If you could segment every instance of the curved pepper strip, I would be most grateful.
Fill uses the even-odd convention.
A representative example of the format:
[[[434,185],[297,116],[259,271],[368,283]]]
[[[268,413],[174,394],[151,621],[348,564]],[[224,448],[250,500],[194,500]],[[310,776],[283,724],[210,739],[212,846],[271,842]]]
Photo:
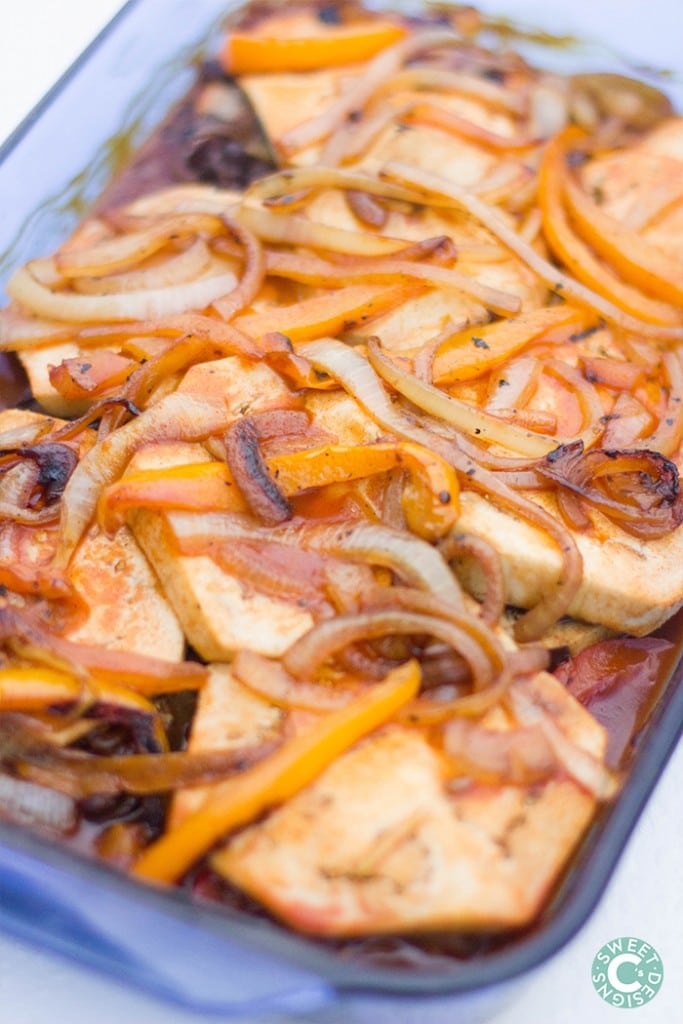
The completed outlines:
[[[568,173],[566,154],[574,146],[580,146],[586,138],[580,130],[570,126],[548,143],[540,169],[538,189],[538,198],[541,211],[544,235],[553,252],[574,277],[631,315],[656,325],[678,325],[682,322],[678,310],[668,304],[649,298],[639,290],[621,280],[606,268],[572,228],[563,200]]]
[[[329,335],[336,336],[363,324],[420,293],[424,288],[423,283],[405,283],[383,287],[376,285],[354,284],[288,305],[260,312],[243,314],[235,318],[233,326],[249,337],[257,340],[268,334],[279,333],[286,335],[291,341],[303,341]]]
[[[680,263],[669,258],[663,251],[652,245],[639,234],[622,225],[603,210],[578,184],[568,172],[564,182],[564,195],[571,218],[578,232],[584,240],[618,272],[623,279],[657,298],[675,305],[683,305],[683,274]]]
[[[144,697],[125,688],[112,683],[104,683],[90,679],[86,681],[69,674],[41,667],[23,667],[0,668],[0,711],[45,712],[61,705],[80,705],[85,709],[98,704],[114,706],[137,716],[141,715],[150,720],[154,737],[160,750],[168,749],[167,740],[157,711],[153,704]]]
[[[531,311],[512,318],[476,327],[469,327],[447,339],[437,349],[433,365],[433,382],[440,386],[474,379],[481,376],[519,353],[528,345],[543,338],[550,332],[562,327],[569,327],[569,332],[583,329],[592,320],[585,312],[568,305],[562,304]]]
[[[347,482],[403,467],[409,471],[410,477],[404,489],[402,504],[409,528],[418,535],[431,540],[439,539],[451,529],[459,515],[459,488],[456,474],[444,459],[420,445],[409,442],[391,442],[362,446],[329,446],[270,457],[265,460],[271,474],[289,498],[312,488]],[[100,527],[110,534],[123,525],[129,512],[141,508],[170,509],[201,512],[215,511],[246,512],[248,508],[226,464],[214,462],[137,472],[104,489],[99,501],[97,516]]]
[[[368,60],[383,49],[400,41],[407,31],[398,24],[384,21],[357,25],[327,26],[320,25],[318,34],[309,33],[289,38],[267,31],[267,25],[258,32],[233,32],[229,34],[220,57],[223,68],[230,74],[300,71],[334,67]]]
[[[426,448],[411,442],[379,443],[371,445],[350,447],[330,446],[266,459],[269,468],[286,494],[290,495],[299,490],[357,479],[403,467],[409,471],[410,477],[403,491],[402,507],[409,528],[418,535],[430,540],[438,539],[445,535],[455,523],[459,514],[459,486],[455,472],[444,459]]]
[[[219,840],[236,828],[248,824],[264,812],[292,797],[312,782],[335,760],[361,739],[391,719],[396,712],[416,696],[420,685],[421,675],[418,663],[411,661],[390,673],[383,682],[373,686],[346,707],[321,717],[309,728],[281,746],[276,752],[241,774],[214,787],[202,806],[177,827],[149,846],[132,868],[133,875],[152,881],[171,883],[178,879]]]

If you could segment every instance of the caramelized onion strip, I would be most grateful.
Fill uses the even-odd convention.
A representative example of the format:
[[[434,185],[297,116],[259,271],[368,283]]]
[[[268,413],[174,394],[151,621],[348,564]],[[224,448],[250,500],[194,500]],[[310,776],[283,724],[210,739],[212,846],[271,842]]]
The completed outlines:
[[[439,553],[427,542],[398,530],[364,522],[340,525],[293,523],[263,529],[241,515],[210,513],[199,516],[192,513],[168,512],[167,520],[181,551],[187,554],[204,552],[210,554],[212,545],[238,540],[260,544],[267,542],[278,543],[389,568],[410,584],[428,592],[455,606],[462,607],[462,593],[456,580]]]
[[[262,287],[265,274],[265,258],[260,240],[249,228],[235,220],[223,217],[224,222],[231,235],[238,240],[244,251],[245,263],[241,278],[233,290],[212,302],[213,307],[225,321],[229,321],[241,310],[252,302]]]
[[[495,669],[487,653],[465,628],[456,623],[455,618],[444,619],[408,611],[387,609],[337,617],[318,624],[292,644],[283,655],[282,662],[284,669],[297,679],[313,680],[324,663],[347,647],[360,641],[375,640],[390,635],[413,636],[433,636],[454,648],[467,662],[470,667],[475,691],[485,689],[492,681]]]

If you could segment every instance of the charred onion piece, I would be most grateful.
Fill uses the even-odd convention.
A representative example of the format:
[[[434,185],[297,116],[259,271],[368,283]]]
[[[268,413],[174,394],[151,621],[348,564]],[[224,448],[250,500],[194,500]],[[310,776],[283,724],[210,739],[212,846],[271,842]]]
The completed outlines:
[[[259,433],[255,424],[250,418],[244,417],[231,424],[225,435],[226,459],[234,479],[249,507],[260,520],[268,525],[276,525],[292,518],[292,507],[284,493],[270,474],[260,449],[259,440]]]
[[[538,464],[537,472],[588,503],[632,535],[645,539],[653,539],[665,536],[683,522],[683,496],[679,487],[679,474],[675,464],[657,452],[641,449],[629,450],[595,449],[584,453],[582,441],[559,447]]]
[[[214,782],[241,771],[273,752],[278,743],[275,739],[235,749],[206,751],[201,753],[175,752],[110,756],[94,756],[78,750],[61,750],[48,742],[29,720],[19,715],[7,715],[0,724],[0,756],[20,777],[40,784],[45,783],[60,792],[80,800],[96,794],[130,793],[144,795]]]
[[[6,450],[1,457],[0,470],[5,468],[5,460],[12,464],[21,459],[31,459],[38,467],[39,471],[36,484],[42,491],[43,503],[48,506],[61,497],[66,485],[78,462],[78,455],[72,448],[64,444],[47,442],[38,445]]]

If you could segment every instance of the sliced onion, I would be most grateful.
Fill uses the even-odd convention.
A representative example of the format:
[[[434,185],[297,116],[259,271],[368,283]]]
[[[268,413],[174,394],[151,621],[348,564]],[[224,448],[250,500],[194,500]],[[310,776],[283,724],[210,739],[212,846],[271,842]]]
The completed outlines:
[[[0,467],[3,471],[0,477],[0,507],[16,508],[17,510],[26,508],[35,490],[40,472],[38,465],[29,461],[21,461],[7,468],[2,467],[0,459]]]
[[[416,427],[414,433],[407,434],[408,426],[405,418],[395,409],[380,382],[375,370],[413,403],[468,434],[496,443],[531,456],[545,455],[557,446],[557,440],[518,429],[460,401],[451,397],[402,370],[381,353],[375,343],[370,343],[370,359],[372,366],[361,355],[342,343],[332,339],[323,339],[298,346],[298,353],[333,376],[362,403],[381,424],[402,436],[408,436],[432,448],[434,443],[425,442],[422,430]]]
[[[559,763],[570,778],[600,801],[605,801],[614,796],[618,788],[618,780],[604,765],[585,750],[570,740],[560,728],[546,709],[542,707],[519,682],[513,683],[508,692],[508,700],[515,715],[522,724],[531,727],[538,728],[543,734]]]
[[[380,202],[365,192],[352,190],[346,192],[346,200],[351,211],[361,221],[375,228],[380,229],[385,226],[388,216],[388,211],[382,206]]]
[[[0,638],[11,645],[24,658],[74,673],[78,676],[92,675],[100,679],[116,683],[142,694],[170,693],[175,691],[200,688],[207,679],[207,668],[194,662],[170,662],[149,656],[92,645],[75,643],[55,634],[27,613],[8,607],[0,609]]]
[[[258,430],[249,417],[241,417],[231,424],[225,436],[226,459],[234,480],[252,513],[260,520],[268,525],[275,525],[291,519],[293,513],[291,505],[285,494],[269,471],[260,449]]]
[[[278,140],[279,146],[286,152],[297,151],[331,134],[344,123],[350,113],[361,110],[375,91],[407,61],[421,53],[435,48],[456,46],[461,44],[460,36],[446,30],[427,29],[412,36],[381,52],[367,64],[352,86],[320,114],[290,130]]]
[[[17,507],[14,503],[3,500],[0,503],[0,520],[10,520],[15,523],[34,526],[47,524],[56,521],[59,515],[59,509],[57,505],[45,507],[41,509],[21,508]]]
[[[16,769],[23,778],[44,784],[79,801],[98,794],[131,793],[141,795],[159,793],[216,782],[244,770],[271,753],[278,744],[274,742],[263,742],[252,746],[192,753],[187,751],[113,756],[95,756],[71,750],[59,751],[49,747],[20,749],[17,754]]]
[[[489,785],[519,785],[528,786],[548,779],[558,772],[558,764],[553,748],[538,725],[506,731],[487,729],[462,717],[453,717],[445,726],[443,736],[443,746],[454,774],[467,776]]]
[[[291,603],[303,603],[312,614],[318,616],[329,614],[330,608],[322,595],[325,588],[327,564],[323,557],[309,550],[295,549],[263,539],[257,544],[238,540],[222,544],[209,541],[210,547],[200,542],[188,542],[187,551],[193,553],[209,554],[221,569],[240,580],[243,587],[276,597]]]
[[[57,835],[67,835],[76,829],[78,818],[73,800],[50,788],[17,779],[0,772],[0,803],[3,817],[20,825],[42,828]]]
[[[187,249],[154,265],[123,273],[97,277],[80,277],[74,279],[73,287],[79,294],[98,295],[120,294],[132,291],[156,289],[184,283],[202,275],[211,262],[211,254],[204,240],[200,238],[195,240]]]
[[[627,532],[645,539],[662,537],[676,529],[683,521],[683,493],[680,489],[677,466],[658,453],[642,449],[628,450],[595,450],[584,452],[580,440],[573,444],[560,448],[538,464],[537,472],[559,484],[597,509]]]
[[[51,320],[40,319],[28,316],[12,307],[0,310],[0,351],[21,351],[49,344],[54,344],[72,339],[72,329],[64,324]]]
[[[232,291],[213,302],[213,307],[225,321],[229,321],[240,311],[251,303],[261,289],[265,274],[265,259],[260,241],[249,228],[232,219],[224,218],[224,222],[231,234],[243,248],[245,256],[245,265],[241,279]]]
[[[618,396],[609,418],[602,440],[603,447],[609,449],[617,449],[634,448],[643,436],[650,432],[653,419],[650,413],[635,397],[630,394],[623,392]]]
[[[417,636],[432,636],[453,647],[470,665],[475,691],[483,690],[492,682],[493,667],[489,659],[467,631],[461,628],[453,621],[401,610],[382,610],[354,615],[343,615],[318,624],[292,644],[282,656],[282,664],[286,671],[298,679],[312,680],[325,662],[348,646],[357,642],[382,638],[388,635]]]
[[[380,587],[375,586],[363,597],[362,610],[367,611],[382,609],[395,611],[399,609],[418,614],[441,618],[455,625],[466,633],[478,648],[476,656],[483,667],[483,657],[488,658],[488,666],[482,670],[486,673],[499,676],[501,680],[508,677],[507,669],[512,663],[510,657],[503,648],[497,636],[488,623],[483,619],[469,614],[461,607],[452,605],[426,592],[400,586]]]
[[[658,425],[652,434],[635,443],[635,447],[641,447],[653,450],[670,457],[675,457],[683,440],[683,368],[681,354],[677,351],[662,353],[662,359],[668,380],[668,391],[666,407]]]
[[[407,241],[368,233],[357,232],[311,221],[302,217],[292,216],[284,217],[269,210],[244,204],[237,213],[237,219],[252,230],[261,239],[273,243],[307,247],[354,255],[366,255],[375,256],[395,252],[409,244]]]
[[[480,101],[485,105],[505,110],[513,114],[524,114],[527,102],[524,97],[480,76],[424,65],[413,64],[392,77],[380,89],[381,93],[395,94],[404,90],[431,90],[439,93],[454,92]]]
[[[262,529],[242,516],[216,513],[201,514],[173,512],[167,514],[167,519],[183,553],[197,553],[213,544],[235,540],[279,543],[387,567],[412,584],[456,606],[462,606],[462,595],[457,582],[440,555],[430,544],[416,537],[375,524],[359,523],[353,525],[297,524]]]
[[[527,135],[513,136],[504,136],[494,132],[445,108],[419,100],[408,115],[408,122],[428,125],[499,153],[506,152],[525,151],[540,145],[541,140]]]
[[[450,424],[467,435],[499,444],[522,455],[537,455],[546,454],[558,445],[555,439],[503,422],[496,417],[444,393],[436,387],[424,383],[398,366],[383,353],[375,341],[368,344],[368,359],[376,372],[412,403],[431,415]]]
[[[542,366],[540,360],[527,356],[522,356],[507,361],[504,366],[504,378],[507,382],[506,388],[494,387],[489,389],[489,396],[486,403],[487,411],[498,414],[502,410],[506,408],[517,408],[525,406],[536,390]]]
[[[344,162],[353,160],[366,154],[373,142],[388,125],[397,120],[410,109],[411,104],[407,104],[402,107],[390,108],[383,108],[372,114],[367,113],[358,121],[345,123],[329,138],[322,151],[318,165],[327,168],[335,167]]]
[[[232,663],[231,669],[236,678],[251,690],[275,705],[288,709],[295,708],[319,712],[334,710],[347,705],[354,697],[358,696],[358,687],[324,685],[295,678],[286,671],[281,664],[249,650],[240,650]]]
[[[27,267],[22,267],[15,272],[6,286],[7,294],[33,312],[39,315],[70,322],[114,321],[147,319],[180,313],[193,309],[203,309],[233,289],[236,283],[234,275],[230,272],[197,279],[187,283],[160,288],[113,295],[85,295],[51,290],[38,282]]]
[[[158,251],[171,242],[183,237],[200,233],[212,235],[223,234],[225,227],[221,218],[211,214],[193,214],[176,215],[158,220],[151,226],[141,231],[112,238],[98,243],[86,249],[67,249],[55,255],[55,266],[60,275],[67,278],[100,276],[130,267]]]
[[[291,196],[304,190],[307,195],[309,189],[333,187],[344,191],[351,190],[366,192],[377,197],[411,203],[425,202],[419,190],[411,190],[387,181],[383,181],[362,171],[316,165],[312,167],[295,168],[283,170],[258,180],[250,185],[245,194],[246,203],[253,199],[267,201],[270,209],[277,209],[278,205],[285,211],[291,208]]]
[[[0,433],[0,454],[17,448],[24,445],[30,445],[35,443],[44,435],[49,431],[52,421],[41,419],[7,430]]]
[[[629,332],[664,341],[674,342],[683,340],[683,327],[658,325],[644,321],[625,312],[609,300],[583,285],[553,265],[520,237],[518,233],[505,222],[498,212],[474,194],[450,180],[401,162],[390,162],[382,169],[382,175],[413,187],[452,199],[454,203],[477,219],[541,278],[551,290],[561,290],[562,296],[567,299],[572,298],[581,305],[593,309],[607,320]]]
[[[501,561],[498,552],[488,541],[470,534],[460,534],[453,531],[439,543],[439,550],[446,561],[450,563],[458,557],[469,556],[475,559],[484,575],[485,583],[485,596],[480,611],[482,621],[494,625],[501,619],[505,605],[505,587]]]
[[[180,440],[186,441],[201,440],[225,428],[230,418],[224,404],[216,404],[181,393],[174,393],[161,400],[134,420],[110,434],[85,455],[71,477],[63,495],[59,542],[54,567],[64,569],[94,514],[101,490],[120,476],[136,449],[146,444]]]
[[[0,465],[8,459],[29,460],[39,469],[35,485],[41,488],[44,504],[50,504],[60,497],[78,462],[78,455],[70,445],[46,441],[42,443],[5,451],[0,458]]]
[[[250,359],[261,358],[264,354],[264,348],[230,324],[196,312],[186,312],[137,322],[100,324],[82,327],[72,338],[79,346],[85,348],[101,344],[111,344],[118,341],[127,341],[138,336],[148,336],[164,338],[178,338],[183,335],[190,335],[205,339],[223,347],[225,354],[237,354]],[[271,337],[266,350],[277,350]],[[287,345],[283,344],[278,347],[285,349]]]
[[[484,285],[475,278],[451,268],[399,259],[379,259],[375,262],[365,261],[356,267],[345,265],[336,266],[324,260],[313,257],[276,253],[268,256],[268,274],[292,278],[296,280],[311,280],[333,285],[356,280],[366,281],[383,280],[418,280],[433,287],[453,289],[473,297],[496,312],[512,313],[519,312],[520,300],[516,295]]]
[[[556,359],[544,357],[542,361],[543,371],[549,373],[567,384],[576,395],[582,412],[583,420],[582,429],[576,440],[581,440],[585,448],[591,447],[604,432],[603,406],[594,387],[583,376],[578,370]]]

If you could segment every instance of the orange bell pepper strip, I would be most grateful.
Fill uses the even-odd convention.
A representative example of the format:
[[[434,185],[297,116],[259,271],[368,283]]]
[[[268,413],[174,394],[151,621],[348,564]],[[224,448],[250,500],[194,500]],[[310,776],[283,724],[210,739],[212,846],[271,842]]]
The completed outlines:
[[[478,327],[467,328],[445,340],[436,352],[433,365],[433,381],[438,385],[459,383],[479,377],[501,364],[550,331],[566,325],[575,325],[577,330],[582,329],[587,319],[585,313],[571,306],[563,304],[556,306],[549,306],[508,319]]]
[[[440,539],[453,527],[459,515],[459,487],[457,477],[453,469],[444,459],[420,445],[410,442],[389,442],[355,447],[331,446],[279,456],[266,460],[270,470],[288,496],[309,488],[358,479],[405,466],[411,475],[404,489],[402,505],[409,528],[417,534],[431,540]]]
[[[681,317],[679,311],[668,304],[650,298],[637,289],[621,280],[601,263],[584,241],[573,231],[563,200],[568,173],[565,155],[572,146],[581,145],[585,137],[580,130],[570,126],[548,143],[540,169],[538,191],[538,200],[541,211],[544,235],[555,256],[564,264],[573,276],[629,314],[651,323],[661,325],[680,325]]]
[[[292,797],[316,779],[335,760],[361,739],[380,727],[418,694],[421,678],[419,665],[413,660],[391,672],[384,681],[371,687],[345,707],[322,717],[309,728],[283,744],[276,752],[234,778],[215,786],[199,810],[147,848],[131,870],[134,876],[151,881],[170,883],[180,878],[198,858],[234,829],[249,823],[266,811]]]
[[[287,336],[293,341],[308,340],[330,335],[334,336],[359,326],[405,301],[423,290],[423,285],[404,284],[381,288],[374,285],[353,285],[310,298],[294,304],[260,312],[238,316],[233,322],[234,327],[255,340],[268,334],[278,332]]]
[[[356,24],[325,26],[315,19],[306,23],[282,24],[283,31],[278,31],[279,27],[274,21],[254,32],[233,32],[228,36],[220,56],[223,68],[230,74],[299,71],[336,67],[368,60],[382,50],[403,39],[407,31],[396,23],[381,20]],[[286,34],[287,30],[296,32],[298,27],[300,34]]]
[[[564,184],[564,195],[570,216],[579,234],[596,252],[606,260],[623,279],[657,298],[676,305],[683,305],[683,274],[680,263],[671,259],[662,251],[635,232],[622,225],[608,214],[567,174]]]
[[[101,529],[109,535],[113,535],[121,526],[125,525],[128,513],[142,508],[167,509],[202,512],[214,511],[237,512],[247,512],[248,508],[226,465],[218,462],[183,465],[171,468],[152,469],[129,473],[116,483],[103,489],[97,505],[97,522]]]
[[[76,358],[65,359],[58,365],[49,368],[49,379],[51,384],[65,399],[87,399],[97,397],[124,383],[139,363],[104,349],[100,350],[95,349],[86,355]]]
[[[439,539],[452,528],[459,514],[459,488],[456,473],[442,457],[413,442],[392,442],[361,446],[328,446],[266,458],[266,465],[286,496],[291,497],[311,489],[363,478],[404,466],[411,474],[403,493],[403,509],[409,526],[414,532],[431,540]],[[226,465],[217,461],[131,473],[103,490],[98,503],[97,522],[105,532],[112,533],[125,524],[128,513],[140,508],[171,509],[199,512],[245,512],[248,508]]]
[[[90,679],[86,681],[68,673],[42,667],[30,666],[19,666],[0,669],[0,711],[44,711],[56,705],[77,703],[82,701],[117,705],[150,715],[157,715],[155,707],[145,697],[115,683],[103,683]]]

